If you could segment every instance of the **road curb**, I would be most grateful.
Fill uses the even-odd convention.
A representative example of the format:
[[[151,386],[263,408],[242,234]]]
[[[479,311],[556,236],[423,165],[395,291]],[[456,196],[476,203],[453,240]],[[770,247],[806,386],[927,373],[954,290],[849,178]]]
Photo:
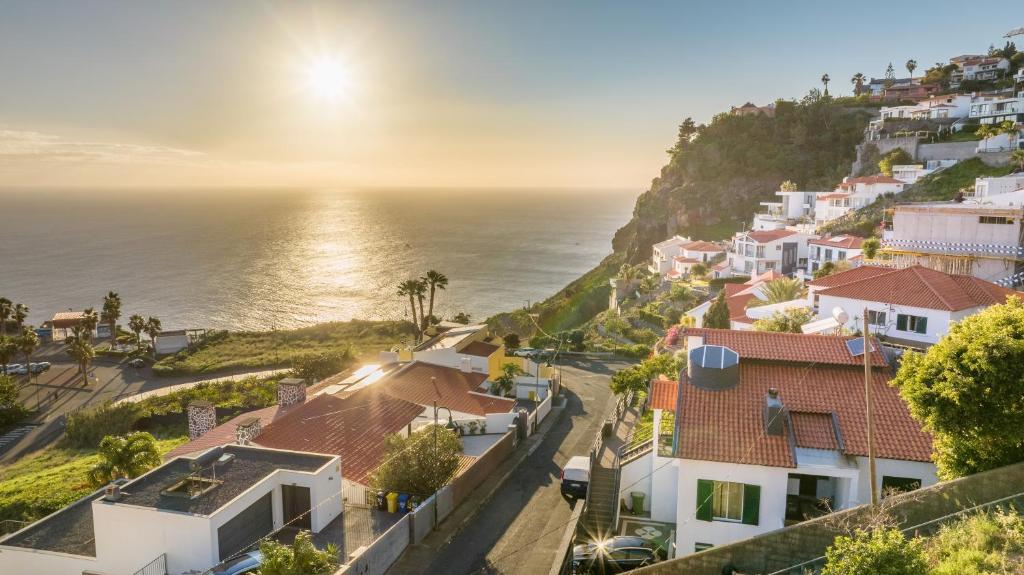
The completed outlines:
[[[582,515],[583,504],[578,504],[574,509],[570,521],[564,531],[559,543],[558,549],[557,553],[564,553],[575,536],[579,521]],[[549,571],[548,575],[559,575],[565,562],[564,554],[563,556],[555,558]]]

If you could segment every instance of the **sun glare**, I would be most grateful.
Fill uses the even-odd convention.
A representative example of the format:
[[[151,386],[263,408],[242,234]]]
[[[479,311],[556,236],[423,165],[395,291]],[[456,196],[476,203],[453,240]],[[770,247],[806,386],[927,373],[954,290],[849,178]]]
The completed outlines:
[[[318,98],[332,102],[344,97],[349,92],[350,82],[348,71],[338,60],[328,57],[321,57],[311,61],[306,71],[307,86],[311,93]]]

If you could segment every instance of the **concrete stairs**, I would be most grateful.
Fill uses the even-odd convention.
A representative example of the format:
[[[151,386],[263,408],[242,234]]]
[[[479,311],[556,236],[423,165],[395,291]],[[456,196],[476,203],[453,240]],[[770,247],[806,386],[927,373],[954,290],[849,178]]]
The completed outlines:
[[[591,474],[589,502],[585,517],[585,525],[588,533],[595,538],[603,538],[612,535],[611,530],[616,526],[612,525],[615,508],[618,504],[618,495],[615,491],[616,473],[614,469],[602,467],[595,465]]]

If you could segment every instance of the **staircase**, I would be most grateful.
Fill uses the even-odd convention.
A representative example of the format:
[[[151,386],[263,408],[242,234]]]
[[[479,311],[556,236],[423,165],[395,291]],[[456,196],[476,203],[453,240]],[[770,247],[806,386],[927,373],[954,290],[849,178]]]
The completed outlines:
[[[587,506],[585,514],[585,525],[588,534],[593,534],[594,539],[607,537],[612,535],[611,531],[614,527],[612,524],[619,498],[616,492],[616,470],[595,465],[592,469],[590,481]]]

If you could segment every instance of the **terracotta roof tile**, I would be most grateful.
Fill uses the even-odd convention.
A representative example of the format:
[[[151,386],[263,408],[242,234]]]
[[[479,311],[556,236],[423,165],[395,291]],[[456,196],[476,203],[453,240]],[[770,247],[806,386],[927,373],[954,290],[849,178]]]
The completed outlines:
[[[407,365],[372,386],[395,397],[422,405],[431,405],[434,401],[455,411],[481,416],[490,413],[503,413],[511,411],[515,404],[514,400],[484,394],[477,391],[487,378],[487,374],[463,372],[459,369],[435,365],[417,361]]]
[[[857,271],[872,268],[862,267],[833,275],[833,286],[816,292],[822,295],[939,310],[956,311],[1001,303],[1016,292],[971,276],[952,275],[920,266],[911,267],[866,275],[864,271],[857,275],[842,277]]]
[[[833,424],[833,418],[831,413],[817,413],[797,411],[790,411],[790,420],[794,433],[796,447],[832,450],[838,450],[840,447]]]
[[[808,244],[850,249],[859,249],[861,246],[865,238],[857,236],[846,235],[844,236],[836,236],[829,238],[821,238],[809,240]],[[843,238],[839,241],[835,241],[840,238]]]
[[[827,288],[841,285],[862,279],[875,277],[892,271],[892,269],[875,266],[862,266],[806,282],[808,286]]]
[[[854,365],[863,366],[862,356],[852,356],[846,346],[846,341],[860,338],[852,336],[837,336],[746,331],[702,328],[687,328],[681,333],[681,337],[702,336],[704,344],[727,346],[738,353],[741,359],[748,359],[802,363],[809,364]],[[872,355],[872,366],[888,366],[879,344],[875,343]]]
[[[840,187],[849,187],[855,184],[864,184],[868,185],[879,184],[904,184],[904,182],[889,176],[879,175],[873,175],[875,176],[870,176],[850,178],[840,184]]]
[[[797,233],[796,231],[781,229],[783,230],[770,230],[750,231],[745,233],[746,236],[755,242],[760,243],[767,243],[793,235]]]
[[[749,286],[764,282],[770,281],[784,277],[781,273],[775,270],[768,270],[759,275],[752,276],[744,285]]]
[[[678,382],[659,378],[651,382],[650,408],[675,411],[678,388]]]
[[[239,422],[254,417],[260,418],[261,429],[269,425],[275,420],[300,407],[305,404],[296,404],[283,408],[275,405],[260,409],[243,413],[218,426],[199,437],[177,447],[163,457],[167,461],[176,457],[199,451],[204,451],[208,449],[230,443],[236,443],[236,427]]]
[[[462,354],[483,357],[488,357],[493,353],[499,349],[498,345],[491,344],[479,341],[474,341],[463,348],[459,353]]]
[[[686,250],[690,251],[711,252],[719,252],[724,251],[722,247],[714,243],[700,240],[681,246]]]

